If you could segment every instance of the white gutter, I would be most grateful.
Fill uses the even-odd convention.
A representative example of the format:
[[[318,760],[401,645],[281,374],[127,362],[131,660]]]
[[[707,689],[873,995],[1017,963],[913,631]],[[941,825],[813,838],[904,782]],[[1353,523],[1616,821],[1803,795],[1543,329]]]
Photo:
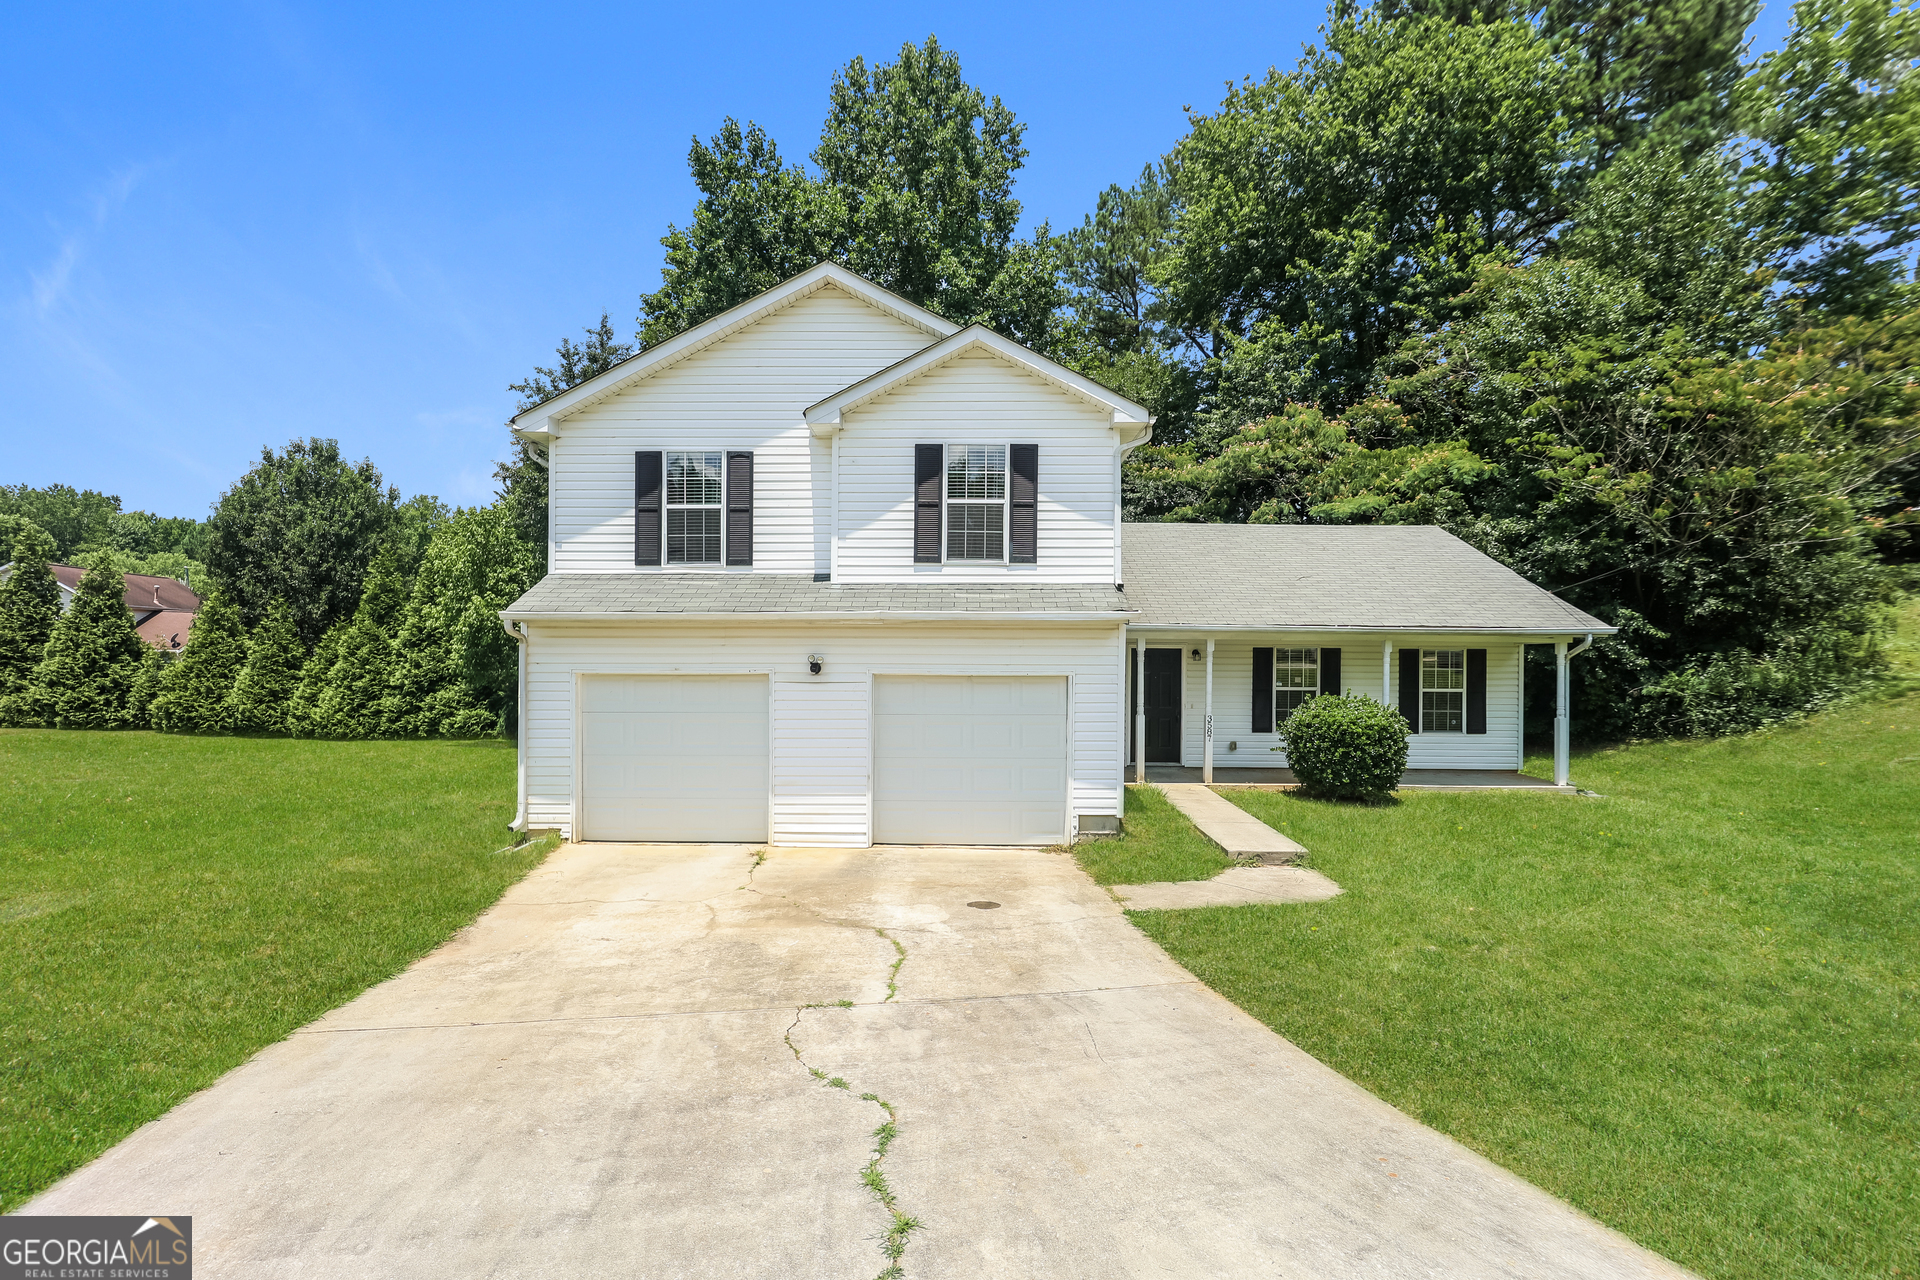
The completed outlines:
[[[503,615],[501,622],[508,635],[517,643],[517,680],[515,730],[517,803],[515,816],[509,828],[521,833],[527,829],[526,741],[527,729],[527,647],[530,637],[523,626],[510,622]]]
[[[909,611],[876,609],[872,610],[798,610],[715,612],[501,612],[502,621],[602,622],[747,621],[785,622],[796,619],[815,621],[854,620],[881,621],[1079,622],[1120,623],[1135,615],[1135,611],[1075,612],[1052,613],[980,611]]]

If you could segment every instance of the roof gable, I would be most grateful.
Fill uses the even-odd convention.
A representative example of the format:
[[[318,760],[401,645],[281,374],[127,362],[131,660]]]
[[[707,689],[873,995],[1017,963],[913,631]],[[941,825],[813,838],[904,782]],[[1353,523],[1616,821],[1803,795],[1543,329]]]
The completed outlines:
[[[514,416],[509,422],[517,437],[542,444],[556,437],[555,426],[570,414],[630,388],[634,384],[720,342],[759,321],[828,288],[835,288],[925,333],[932,342],[959,331],[957,324],[901,297],[832,262],[824,262],[668,340],[634,355],[604,372]]]
[[[977,354],[993,357],[1020,373],[1039,380],[1109,415],[1112,427],[1137,429],[1142,437],[1154,418],[1143,406],[979,324],[972,324],[810,406],[804,413],[814,435],[827,437],[841,426],[843,415],[903,387],[963,356]]]

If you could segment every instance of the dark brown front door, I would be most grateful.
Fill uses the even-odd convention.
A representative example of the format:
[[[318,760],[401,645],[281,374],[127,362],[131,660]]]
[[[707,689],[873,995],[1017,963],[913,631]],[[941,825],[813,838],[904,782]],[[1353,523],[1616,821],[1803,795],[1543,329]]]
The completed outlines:
[[[1181,651],[1176,648],[1148,648],[1146,652],[1146,759],[1148,763],[1179,763],[1181,756],[1181,680],[1182,674]],[[1130,704],[1137,708],[1138,683],[1130,665]],[[1135,663],[1138,652],[1129,650]]]

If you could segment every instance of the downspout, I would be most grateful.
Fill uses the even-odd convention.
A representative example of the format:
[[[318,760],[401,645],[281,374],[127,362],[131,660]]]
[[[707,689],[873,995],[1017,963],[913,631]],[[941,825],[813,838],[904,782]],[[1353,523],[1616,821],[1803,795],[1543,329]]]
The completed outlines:
[[[501,621],[506,633],[515,641],[517,649],[517,677],[515,730],[517,803],[515,816],[509,828],[519,832],[525,832],[528,826],[525,740],[527,732],[527,645],[530,638],[523,624],[511,622],[503,617]]]
[[[1593,634],[1589,632],[1580,644],[1569,650],[1566,640],[1555,641],[1556,675],[1556,713],[1554,721],[1554,782],[1556,786],[1568,786],[1570,777],[1570,660],[1590,648],[1593,642]]]

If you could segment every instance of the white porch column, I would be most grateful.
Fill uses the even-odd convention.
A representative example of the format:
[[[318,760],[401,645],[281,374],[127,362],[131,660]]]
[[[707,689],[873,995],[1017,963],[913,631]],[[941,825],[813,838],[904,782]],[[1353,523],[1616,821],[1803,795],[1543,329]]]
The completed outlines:
[[[1135,782],[1146,783],[1146,638],[1142,635],[1137,639],[1136,658],[1136,684],[1135,695],[1136,707],[1134,740]]]
[[[1392,687],[1392,666],[1391,662],[1394,649],[1394,644],[1390,640],[1383,642],[1383,666],[1382,670],[1381,703],[1386,706],[1394,706]]]
[[[1203,742],[1203,785],[1213,783],[1214,731],[1213,698],[1215,641],[1210,639],[1206,642],[1205,695]]]
[[[1569,722],[1570,685],[1567,641],[1561,638],[1554,643],[1556,678],[1556,710],[1553,724],[1554,784],[1560,786],[1567,786],[1570,775],[1570,745]]]

